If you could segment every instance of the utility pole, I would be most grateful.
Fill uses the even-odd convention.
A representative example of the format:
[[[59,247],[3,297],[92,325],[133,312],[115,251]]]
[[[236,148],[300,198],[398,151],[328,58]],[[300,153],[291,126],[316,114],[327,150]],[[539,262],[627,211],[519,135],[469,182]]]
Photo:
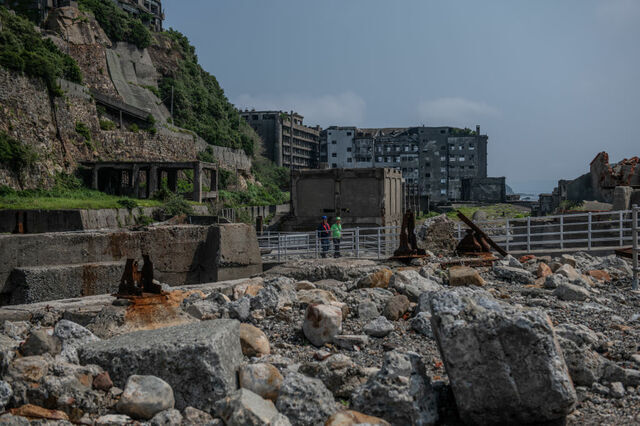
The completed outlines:
[[[290,205],[293,210],[293,200],[292,196],[293,192],[293,140],[294,136],[293,117],[293,109],[290,112]]]

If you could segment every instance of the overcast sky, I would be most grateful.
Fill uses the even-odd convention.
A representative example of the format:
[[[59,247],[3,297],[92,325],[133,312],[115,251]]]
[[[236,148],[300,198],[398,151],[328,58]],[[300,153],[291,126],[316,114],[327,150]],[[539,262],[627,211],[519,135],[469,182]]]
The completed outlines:
[[[489,137],[488,175],[504,177],[517,192],[550,192],[559,178],[574,178],[587,171],[589,163],[598,152],[606,150],[614,162],[640,153],[639,125],[640,113],[640,0],[529,0],[525,1],[335,0],[164,0],[167,27],[172,27],[187,35],[195,46],[201,65],[218,79],[232,103],[244,108],[291,110],[301,113],[308,124],[333,125],[354,125],[362,127],[440,126],[447,125],[474,128],[477,123]]]

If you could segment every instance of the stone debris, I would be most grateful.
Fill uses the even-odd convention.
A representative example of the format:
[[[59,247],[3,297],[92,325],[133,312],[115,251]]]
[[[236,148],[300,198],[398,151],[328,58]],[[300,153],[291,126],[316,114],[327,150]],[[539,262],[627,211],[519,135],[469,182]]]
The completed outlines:
[[[450,219],[444,214],[425,220],[417,230],[417,243],[418,247],[432,252],[436,255],[441,255],[448,256],[452,254],[458,244],[455,233],[455,222]]]
[[[528,423],[553,420],[564,417],[575,408],[576,395],[549,317],[539,310],[525,310],[496,301],[488,292],[462,288],[455,291],[447,291],[434,295],[431,300],[432,326],[442,356],[461,417],[479,424],[502,423]],[[482,395],[493,395],[489,399]]]
[[[613,256],[599,257],[576,252],[569,258],[537,256],[507,257],[490,267],[442,267],[442,263],[457,259],[429,257],[409,266],[391,261],[372,262],[347,259],[292,262],[255,278],[167,289],[166,305],[99,296],[29,305],[0,307],[0,380],[0,424],[30,424],[24,413],[67,416],[68,420],[35,419],[36,424],[147,424],[151,425],[298,424],[381,424],[540,423],[544,422],[634,424],[640,392],[640,353],[637,346],[640,329],[640,293],[631,291],[629,263]],[[132,391],[136,377],[149,377],[164,385],[142,392]],[[173,393],[174,405],[169,404],[168,390]]]
[[[173,409],[175,402],[173,391],[170,385],[160,378],[153,376],[146,376],[132,375],[128,379],[124,390],[116,407],[119,412],[134,418],[147,420],[152,418],[157,414],[165,410]]]

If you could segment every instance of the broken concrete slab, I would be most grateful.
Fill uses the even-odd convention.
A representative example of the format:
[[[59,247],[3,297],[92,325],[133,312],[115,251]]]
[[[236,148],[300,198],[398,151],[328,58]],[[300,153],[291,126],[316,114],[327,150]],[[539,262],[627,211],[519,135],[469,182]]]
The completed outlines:
[[[134,374],[143,375],[155,375],[170,384],[175,394],[176,408],[181,410],[189,406],[208,411],[214,410],[214,403],[237,388],[236,373],[243,360],[239,336],[239,322],[232,320],[213,320],[155,330],[138,331],[98,342],[89,343],[77,351],[82,364],[96,364],[108,371],[115,385],[122,388],[128,377]]]

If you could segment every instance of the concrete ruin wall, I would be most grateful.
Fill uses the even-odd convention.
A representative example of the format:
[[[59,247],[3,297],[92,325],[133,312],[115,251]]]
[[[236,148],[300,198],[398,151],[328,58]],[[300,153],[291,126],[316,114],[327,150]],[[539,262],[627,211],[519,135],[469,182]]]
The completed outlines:
[[[472,178],[462,179],[462,199],[465,201],[472,201],[496,203],[506,202],[506,182],[505,177],[488,177],[486,178]]]
[[[154,278],[171,286],[217,281],[221,279],[239,278],[262,272],[261,258],[254,230],[247,224],[225,224],[213,226],[192,226],[188,225],[152,227],[143,231],[103,231],[10,235],[0,235],[0,294],[2,304],[27,303],[116,291],[126,258],[142,259],[142,253],[149,254],[154,266]]]
[[[341,216],[344,227],[387,226],[401,225],[403,205],[402,192],[402,177],[400,172],[392,169],[377,168],[359,169],[304,170],[294,172],[292,193],[293,205],[293,217],[284,225],[285,229],[302,230],[315,230],[323,215],[329,216],[332,221],[337,216]]]

